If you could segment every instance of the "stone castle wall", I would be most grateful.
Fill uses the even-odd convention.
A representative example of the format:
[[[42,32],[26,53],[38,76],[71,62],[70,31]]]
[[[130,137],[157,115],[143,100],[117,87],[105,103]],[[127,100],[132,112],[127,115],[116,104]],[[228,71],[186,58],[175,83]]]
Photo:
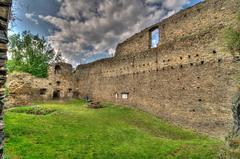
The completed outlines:
[[[239,0],[208,0],[193,7],[179,13],[165,20],[160,23],[148,28],[128,39],[117,47],[115,58],[101,60],[87,65],[80,65],[77,69],[74,75],[78,82],[77,86],[81,97],[88,96],[96,100],[105,101],[109,101],[134,106],[138,108],[155,114],[165,119],[183,126],[188,127],[216,136],[225,136],[232,125],[231,101],[238,88],[236,81],[240,72],[240,63],[229,52],[224,45],[223,33],[227,27],[235,25],[236,14],[239,8]],[[157,48],[150,49],[150,33],[154,28],[159,28],[161,41]],[[127,99],[123,99],[123,95],[128,96]]]
[[[94,100],[105,101],[129,105],[154,114],[164,119],[185,127],[191,128],[215,136],[222,137],[226,135],[232,126],[232,117],[231,106],[232,98],[238,90],[238,84],[240,72],[240,66],[239,57],[231,55],[224,45],[223,32],[230,26],[236,26],[236,21],[235,21],[240,4],[240,0],[208,0],[195,6],[180,12],[173,16],[164,20],[160,23],[148,28],[126,40],[117,47],[115,57],[101,60],[88,64],[78,66],[74,72],[70,66],[66,64],[61,64],[62,73],[56,75],[56,66],[51,67],[48,79],[35,79],[29,84],[31,89],[36,91],[31,94],[31,96],[40,98],[39,94],[42,88],[47,89],[43,99],[53,99],[55,91],[60,91],[60,98],[71,97],[89,97]],[[151,31],[157,28],[160,30],[160,42],[157,48],[151,48]],[[10,92],[10,97],[15,94]]]

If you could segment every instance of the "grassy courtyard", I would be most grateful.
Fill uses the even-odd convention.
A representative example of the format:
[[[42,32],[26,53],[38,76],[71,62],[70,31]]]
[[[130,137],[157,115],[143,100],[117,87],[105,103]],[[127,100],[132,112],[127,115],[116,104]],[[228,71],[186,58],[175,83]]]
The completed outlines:
[[[6,111],[4,120],[6,125],[5,132],[7,137],[5,147],[6,159],[169,159],[191,159],[211,159],[216,158],[218,150],[223,144],[219,141],[208,138],[192,132],[175,127],[149,114],[136,110],[110,104],[105,104],[106,107],[102,109],[89,109],[84,101],[78,100],[74,100],[65,103],[59,102],[50,102],[42,104],[37,104],[31,107],[24,107],[11,109]]]

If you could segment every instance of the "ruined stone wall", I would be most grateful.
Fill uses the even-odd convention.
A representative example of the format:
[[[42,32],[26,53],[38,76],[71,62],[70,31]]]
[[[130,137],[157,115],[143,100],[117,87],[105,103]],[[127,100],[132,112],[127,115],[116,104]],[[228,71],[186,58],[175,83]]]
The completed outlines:
[[[233,121],[232,117],[231,106],[232,98],[237,91],[237,82],[240,78],[240,62],[239,57],[231,55],[224,45],[223,32],[230,26],[236,25],[236,14],[240,5],[240,1],[236,0],[208,0],[164,20],[160,23],[146,29],[123,42],[117,48],[115,57],[101,60],[89,64],[79,65],[74,72],[71,65],[62,63],[52,66],[49,70],[49,77],[46,79],[40,79],[28,76],[24,76],[24,80],[19,80],[21,90],[28,88],[29,97],[26,92],[16,93],[11,92],[15,89],[9,89],[9,97],[23,101],[44,100],[56,98],[78,97],[83,98],[87,96],[95,100],[124,104],[152,113],[164,119],[188,128],[192,128],[205,133],[215,136],[224,137],[228,132],[232,126]],[[160,28],[160,42],[157,48],[150,48],[150,34],[152,29]],[[20,79],[13,75],[13,79]],[[26,96],[21,97],[21,93]],[[11,88],[17,88],[15,85]]]
[[[52,88],[52,92],[51,90],[50,93],[53,97],[53,92],[59,91],[60,98],[71,98],[74,94],[75,88],[74,86],[75,82],[73,79],[73,69],[71,64],[61,63],[55,65],[52,67],[50,67],[49,72],[49,79],[48,77],[49,83],[49,88]],[[58,67],[59,65],[60,69]],[[47,86],[46,88],[48,88]],[[40,82],[39,83],[40,85]]]
[[[231,100],[237,90],[236,80],[240,72],[240,62],[228,52],[224,45],[223,34],[226,28],[231,25],[235,25],[236,13],[239,8],[239,0],[209,0],[196,6],[181,12],[152,27],[148,28],[132,37],[121,44],[117,47],[116,58],[102,60],[86,65],[80,65],[77,69],[74,75],[78,82],[77,87],[81,97],[88,96],[96,100],[105,101],[109,101],[134,106],[138,108],[155,114],[162,118],[181,125],[185,127],[189,127],[208,134],[221,137],[225,136],[232,125]],[[160,30],[161,41],[157,48],[150,49],[150,31],[158,26]],[[122,94],[127,94],[129,99],[122,99]]]
[[[30,103],[32,98],[31,96],[32,94],[31,83],[33,79],[34,78],[30,75],[26,73],[21,73],[23,74],[16,74],[8,75],[7,85],[7,91],[6,106],[11,105],[18,105],[18,106],[22,105],[26,105]]]
[[[18,73],[10,74],[9,73],[7,82],[8,94],[6,100],[6,107],[20,106],[31,105],[32,103],[36,101],[40,101],[56,99],[64,99],[71,98],[74,96],[75,86],[74,88],[73,74],[73,70],[71,65],[69,64],[63,63],[59,63],[50,67],[49,66],[48,77],[49,78],[38,78],[26,73]]]

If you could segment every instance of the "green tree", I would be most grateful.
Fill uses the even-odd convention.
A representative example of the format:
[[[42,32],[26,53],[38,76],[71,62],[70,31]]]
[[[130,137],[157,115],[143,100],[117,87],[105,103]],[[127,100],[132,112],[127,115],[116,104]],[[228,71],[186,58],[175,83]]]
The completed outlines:
[[[27,31],[25,31],[21,34],[15,34],[9,37],[10,42],[9,47],[10,58],[7,63],[7,68],[10,73],[13,72],[24,72],[29,73],[37,77],[41,77],[43,78],[48,76],[47,72],[49,63],[54,61],[54,51],[44,38],[40,38],[38,35],[34,35]]]

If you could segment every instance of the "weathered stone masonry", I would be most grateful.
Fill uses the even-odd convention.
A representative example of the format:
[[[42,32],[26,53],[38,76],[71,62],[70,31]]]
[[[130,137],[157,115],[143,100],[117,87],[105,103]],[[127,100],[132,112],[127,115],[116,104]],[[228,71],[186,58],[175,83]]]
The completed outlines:
[[[73,69],[71,65],[69,64],[63,63],[59,63],[50,67],[49,66],[48,74],[49,74],[48,78],[37,78],[29,74],[25,73],[16,73],[8,75],[7,85],[8,89],[8,96],[6,102],[6,106],[9,107],[16,106],[31,105],[34,101],[38,101],[56,99],[62,99],[71,98],[75,96],[78,97],[78,95],[74,86],[73,73]]]
[[[77,86],[81,97],[88,96],[96,100],[105,101],[109,101],[134,106],[145,111],[153,113],[160,117],[183,126],[193,128],[199,131],[212,135],[221,137],[225,136],[232,126],[232,117],[231,106],[232,98],[237,91],[237,86],[236,79],[240,72],[240,64],[235,57],[231,55],[224,45],[223,33],[227,27],[236,25],[236,14],[239,9],[239,0],[208,0],[191,8],[185,10],[169,18],[164,20],[160,23],[146,29],[118,45],[115,57],[98,61],[93,63],[79,66],[76,71],[75,76],[78,82]],[[152,30],[157,28],[160,30],[160,42],[157,48],[150,49],[151,42],[150,35]]]
[[[9,16],[10,14],[11,0],[0,0],[0,158],[3,158],[3,144],[4,136],[3,127],[4,129],[3,118],[4,100],[4,86],[6,79],[6,75],[7,73],[5,68],[4,67],[5,63],[7,59],[7,42],[8,44],[7,32]]]
[[[154,114],[164,119],[185,127],[191,128],[215,136],[224,137],[233,126],[233,117],[231,107],[232,103],[232,99],[238,90],[240,75],[240,67],[239,56],[233,56],[227,49],[224,44],[223,32],[230,26],[237,26],[235,21],[240,4],[240,0],[208,0],[193,7],[180,12],[156,25],[150,27],[135,35],[118,45],[115,57],[106,59],[83,65],[79,65],[74,72],[68,64],[59,64],[51,67],[49,71],[49,77],[46,79],[38,79],[31,76],[24,75],[20,78],[21,75],[9,75],[13,79],[20,79],[18,82],[10,81],[9,86],[9,105],[21,105],[18,101],[30,103],[33,100],[52,99],[56,97],[65,98],[79,97],[81,98],[88,97],[98,101],[110,101],[114,103],[125,104]],[[151,48],[151,34],[154,29],[159,29],[160,33],[160,42],[156,48]],[[14,86],[17,82],[18,87]],[[26,81],[34,81],[29,83]]]

